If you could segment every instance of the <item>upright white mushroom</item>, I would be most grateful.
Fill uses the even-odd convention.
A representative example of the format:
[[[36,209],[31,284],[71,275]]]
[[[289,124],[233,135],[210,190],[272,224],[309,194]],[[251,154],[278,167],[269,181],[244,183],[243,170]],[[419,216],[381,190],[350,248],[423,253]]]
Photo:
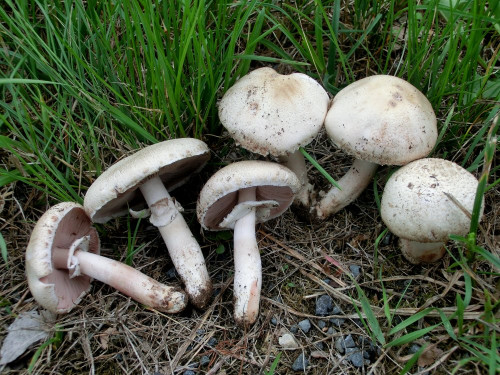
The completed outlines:
[[[210,156],[210,151],[205,143],[197,139],[184,138],[165,141],[149,146],[114,164],[97,178],[85,194],[84,205],[93,222],[103,223],[115,217],[125,214],[130,210],[134,213],[143,209],[146,204],[151,213],[150,222],[158,228],[164,240],[174,265],[184,284],[191,302],[196,306],[202,308],[208,303],[212,293],[212,287],[201,248],[192,234],[181,213],[182,207],[168,192],[183,184],[190,176],[203,168]]]
[[[289,75],[281,75],[271,68],[265,67],[254,70],[237,81],[225,94],[219,104],[219,117],[222,124],[237,143],[249,151],[265,156],[269,154],[278,157],[280,161],[295,173],[301,182],[301,190],[297,193],[296,200],[305,206],[309,206],[309,197],[312,186],[309,182],[304,158],[299,148],[307,145],[315,138],[323,125],[324,119],[328,108],[329,98],[327,93],[320,84],[310,77],[301,73],[293,73]]]
[[[100,244],[97,232],[93,227],[82,206],[71,202],[63,202],[52,207],[39,219],[31,235],[26,252],[26,271],[29,287],[35,300],[46,309],[55,313],[69,312],[89,290],[91,280],[96,279],[111,286],[137,301],[160,311],[174,313],[181,311],[187,305],[187,298],[184,292],[179,289],[167,286],[156,281],[135,269],[120,262],[100,256]]]
[[[300,188],[300,183],[295,174],[287,168],[275,163],[263,161],[243,161],[233,163],[221,169],[210,178],[201,190],[198,201],[197,210],[198,219],[203,228],[210,230],[234,230],[234,265],[235,269],[234,284],[234,318],[239,325],[246,326],[253,324],[258,316],[262,276],[261,260],[255,234],[255,225],[281,215],[293,201],[294,195]]]
[[[424,158],[410,163],[396,171],[386,183],[381,203],[381,213],[382,219],[392,233],[400,237],[400,247],[403,254],[413,264],[434,262],[441,259],[445,252],[445,244],[448,240],[450,234],[463,235],[467,234],[470,226],[470,218],[456,202],[468,211],[472,213],[478,183],[477,179],[469,172],[455,163],[446,160],[434,158]]]
[[[322,198],[314,209],[319,218],[324,218],[339,211],[357,198],[369,184],[379,165],[404,165],[411,161],[425,157],[430,153],[437,140],[437,121],[431,104],[423,94],[408,82],[396,77],[385,75],[375,75],[357,81],[342,89],[334,98],[325,120],[325,127],[329,136],[338,147],[356,158],[349,171],[338,182],[341,190],[333,186],[327,193],[320,192]]]

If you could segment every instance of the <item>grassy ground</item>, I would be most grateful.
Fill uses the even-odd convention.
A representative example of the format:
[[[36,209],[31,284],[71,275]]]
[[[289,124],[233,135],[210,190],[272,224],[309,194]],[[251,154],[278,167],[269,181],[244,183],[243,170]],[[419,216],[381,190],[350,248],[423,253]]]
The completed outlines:
[[[292,373],[290,367],[299,352],[283,351],[277,343],[279,333],[308,316],[316,327],[311,334],[297,334],[301,349],[310,359],[310,374],[418,372],[421,365],[439,373],[495,373],[498,369],[498,283],[500,235],[499,164],[491,155],[500,98],[499,59],[500,6],[496,2],[459,0],[397,1],[192,1],[61,1],[5,0],[0,11],[0,247],[2,251],[0,321],[4,330],[20,312],[38,308],[27,288],[24,273],[24,251],[35,222],[48,207],[60,201],[82,202],[86,189],[101,172],[118,159],[143,146],[169,138],[189,136],[203,139],[214,150],[210,164],[177,197],[186,209],[186,217],[204,248],[210,273],[219,292],[205,312],[189,309],[179,315],[167,316],[144,308],[97,282],[78,308],[56,320],[49,344],[37,344],[7,370],[24,374],[29,367],[34,373],[181,373],[206,354],[211,362],[197,373]],[[352,205],[326,222],[317,222],[293,208],[281,218],[259,227],[258,236],[265,268],[260,320],[246,333],[235,326],[232,319],[231,236],[202,233],[195,219],[195,201],[203,182],[223,164],[252,157],[225,136],[218,121],[216,103],[238,77],[259,66],[271,66],[283,73],[301,71],[320,81],[332,96],[351,81],[375,74],[389,74],[405,78],[427,95],[438,117],[439,141],[432,155],[460,163],[479,178],[483,172],[485,212],[478,230],[473,221],[472,236],[450,242],[450,256],[431,266],[411,266],[398,253],[396,239],[384,230],[376,204],[390,169],[381,167],[372,186]],[[132,264],[154,278],[173,284],[180,282],[165,275],[172,266],[156,230],[146,223],[124,218],[99,227],[104,255],[123,261],[134,250]],[[382,349],[371,365],[359,370],[343,362],[333,345],[336,337],[347,334],[371,339]],[[342,308],[346,323],[332,336],[317,328],[318,318],[314,316],[314,299],[328,292]],[[337,179],[350,161],[321,134],[306,150]],[[326,180],[312,167],[311,178],[319,188],[327,188]],[[362,273],[355,281],[349,277],[349,264],[362,266]],[[412,342],[426,347],[413,356],[407,353]],[[326,358],[310,357],[321,341]]]

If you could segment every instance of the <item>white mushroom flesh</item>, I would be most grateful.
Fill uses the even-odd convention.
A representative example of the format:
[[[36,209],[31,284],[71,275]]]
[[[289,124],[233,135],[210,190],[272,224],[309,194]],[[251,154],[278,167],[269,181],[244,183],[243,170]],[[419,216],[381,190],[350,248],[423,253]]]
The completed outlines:
[[[333,186],[326,194],[320,192],[321,199],[314,209],[318,218],[323,219],[339,211],[357,199],[370,183],[377,169],[378,164],[356,159],[348,171],[337,182],[341,189]]]
[[[71,202],[63,202],[52,207],[39,219],[32,233],[26,252],[26,272],[30,289],[34,297],[45,309],[57,313],[64,313],[70,311],[90,288],[90,280],[94,278],[107,283],[138,301],[156,309],[166,312],[177,312],[183,309],[187,301],[184,293],[179,290],[159,283],[136,270],[122,263],[99,256],[99,239],[96,230],[91,227],[91,223],[82,206]]]
[[[392,233],[409,242],[402,243],[405,248],[411,262],[428,262],[431,257],[426,246],[419,247],[416,243],[437,243],[435,249],[440,255],[444,254],[439,244],[447,241],[450,234],[463,235],[467,234],[470,226],[470,218],[463,210],[471,212],[473,207],[478,183],[477,179],[469,172],[455,163],[447,160],[432,158],[425,158],[410,163],[396,171],[390,178],[385,186],[381,202],[381,213],[382,219]],[[421,248],[425,250],[424,259],[420,259],[417,255]],[[432,256],[433,261],[440,259]],[[456,204],[454,200],[459,203],[461,207]]]
[[[255,230],[256,219],[255,212],[255,207],[250,207],[247,214],[237,220],[234,224],[234,265],[235,269],[234,282],[234,316],[237,323],[244,326],[249,325],[254,323],[258,315],[262,280],[262,268],[260,255],[256,239]],[[238,202],[255,201],[256,197],[254,188],[239,190]]]
[[[205,306],[211,296],[212,290],[212,284],[206,266],[205,260],[200,246],[194,237],[184,218],[179,212],[179,206],[170,195],[159,177],[155,177],[148,180],[141,185],[140,189],[151,211],[151,217],[150,221],[157,227],[165,243],[173,263],[185,286],[186,291],[192,301],[196,306],[201,307]]]

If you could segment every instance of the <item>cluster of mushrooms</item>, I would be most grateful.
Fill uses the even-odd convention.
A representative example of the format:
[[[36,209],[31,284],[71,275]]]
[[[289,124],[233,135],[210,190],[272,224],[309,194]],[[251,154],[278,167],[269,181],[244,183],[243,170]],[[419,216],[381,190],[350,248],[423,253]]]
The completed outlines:
[[[282,75],[270,68],[260,68],[241,78],[226,92],[219,105],[219,116],[223,125],[238,144],[249,151],[265,156],[271,155],[276,161],[249,160],[232,163],[220,169],[206,182],[198,197],[197,218],[205,230],[234,230],[234,319],[242,326],[252,325],[258,316],[262,276],[261,260],[255,234],[255,225],[281,215],[293,202],[306,208],[319,219],[325,219],[355,200],[372,180],[378,165],[402,165],[387,181],[381,203],[381,218],[392,233],[400,237],[400,247],[405,257],[412,263],[436,261],[444,255],[446,242],[450,233],[462,235],[467,234],[478,181],[474,176],[453,162],[434,158],[424,158],[433,150],[437,137],[436,118],[430,103],[422,93],[404,80],[390,76],[378,75],[362,79],[347,86],[330,101],[328,94],[315,80],[301,73]],[[182,138],[164,141],[145,148],[117,162],[97,178],[86,193],[83,206],[69,201],[55,205],[40,218],[34,229],[26,251],[26,265],[29,287],[36,301],[48,310],[58,313],[69,312],[89,289],[91,279],[100,280],[140,303],[163,312],[174,313],[181,311],[189,301],[198,308],[205,308],[212,294],[212,285],[201,249],[182,216],[182,206],[168,193],[183,184],[193,174],[201,170],[210,158],[210,149],[198,139]],[[100,256],[99,238],[91,223],[102,223],[126,213],[134,217],[149,217],[150,222],[159,229],[174,265],[184,285],[184,290],[165,285],[120,262]],[[323,126],[334,144],[356,158],[351,168],[330,191],[316,193],[308,178],[305,160],[299,148],[305,146],[316,137]]]

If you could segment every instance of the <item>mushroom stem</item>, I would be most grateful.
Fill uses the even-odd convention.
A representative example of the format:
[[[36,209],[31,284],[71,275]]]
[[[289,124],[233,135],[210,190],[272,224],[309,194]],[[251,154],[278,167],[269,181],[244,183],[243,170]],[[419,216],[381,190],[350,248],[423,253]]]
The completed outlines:
[[[408,240],[406,239],[400,238],[399,242],[400,248],[405,258],[410,262],[414,264],[429,263],[435,262],[442,258],[446,251],[445,244],[442,242],[434,242],[426,243]]]
[[[307,169],[305,159],[300,150],[296,150],[296,151],[289,155],[285,156],[280,156],[279,159],[280,163],[284,165],[295,173],[299,180],[301,184],[301,188],[296,194],[294,202],[308,207],[310,203],[310,193],[314,187],[309,182],[307,173]]]
[[[323,219],[339,211],[352,202],[363,192],[370,182],[376,171],[378,164],[356,159],[348,171],[338,182],[338,183],[342,190],[335,187],[333,187],[325,194],[321,200],[315,207],[318,218]]]
[[[170,195],[159,177],[155,177],[147,181],[141,185],[140,189],[152,213],[150,221],[153,225],[157,226],[163,238],[173,263],[185,286],[186,291],[191,301],[196,307],[201,308],[205,307],[209,300],[212,294],[212,284],[206,266],[204,257],[200,246],[194,237],[183,217],[179,212],[178,207],[175,201]]]
[[[235,222],[234,229],[234,265],[235,269],[234,284],[234,316],[237,323],[242,326],[248,326],[253,324],[257,318],[259,310],[260,295],[262,282],[262,273],[261,260],[256,238],[255,231],[256,217],[255,208],[251,208],[247,214]],[[247,188],[239,191],[238,202],[255,201],[256,197],[256,188]]]
[[[59,248],[54,248],[52,256],[55,268],[67,270],[77,270],[72,276],[86,275],[92,278],[100,281],[114,288],[138,302],[163,312],[172,313],[177,313],[184,309],[187,303],[185,294],[180,290],[160,283],[137,270],[123,263],[86,251],[87,246],[81,246],[77,246],[69,249]]]

